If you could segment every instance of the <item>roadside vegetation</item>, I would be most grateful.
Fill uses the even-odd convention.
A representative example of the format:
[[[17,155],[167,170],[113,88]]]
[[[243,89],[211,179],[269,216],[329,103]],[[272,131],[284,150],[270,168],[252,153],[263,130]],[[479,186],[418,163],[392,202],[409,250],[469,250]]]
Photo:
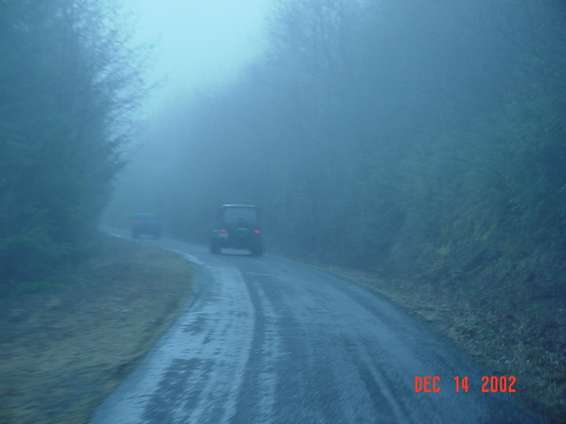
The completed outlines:
[[[8,424],[72,424],[85,423],[94,409],[131,370],[138,360],[150,349],[188,303],[191,291],[191,269],[188,263],[179,256],[114,238],[104,238],[98,241],[88,260],[77,266],[68,267],[42,281],[30,282],[9,288],[3,285],[0,300],[0,400],[0,422]]]
[[[145,90],[141,74],[144,49],[133,52],[124,20],[114,4],[101,0],[52,0],[39,2],[32,0],[2,0],[0,4],[0,132],[0,286],[41,279],[55,267],[78,262],[88,256],[89,245],[96,231],[99,216],[109,198],[112,180],[123,164],[122,150],[131,137],[131,119],[138,101]]]
[[[293,0],[282,2],[271,22],[271,40],[264,56],[233,84],[174,105],[163,122],[152,128],[152,137],[168,141],[151,147],[133,164],[109,215],[114,222],[122,222],[128,205],[156,205],[175,235],[204,241],[216,206],[226,202],[248,202],[263,206],[268,246],[295,256],[359,270],[406,284],[381,287],[406,305],[414,301],[440,319],[454,338],[506,373],[517,374],[534,403],[564,416],[565,374],[566,233],[566,11],[562,0],[524,0],[519,8],[514,1],[437,2]],[[163,167],[153,158],[165,156],[175,151],[174,158]]]

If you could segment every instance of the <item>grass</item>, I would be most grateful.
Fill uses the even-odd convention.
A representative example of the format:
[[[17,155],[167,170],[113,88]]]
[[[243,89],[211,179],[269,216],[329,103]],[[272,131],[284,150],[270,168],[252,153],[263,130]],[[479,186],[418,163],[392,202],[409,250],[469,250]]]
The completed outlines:
[[[93,409],[129,372],[135,364],[150,348],[176,317],[189,298],[191,289],[191,270],[189,264],[178,256],[116,239],[103,239],[98,253],[87,262],[47,282],[33,282],[21,289],[14,290],[0,299],[0,397],[0,423],[86,423]]]
[[[518,389],[524,394],[523,398],[531,408],[553,421],[566,422],[566,308],[563,301],[558,297],[533,298],[532,291],[527,290],[519,291],[512,282],[496,285],[485,284],[481,287],[461,284],[456,280],[449,282],[437,282],[422,280],[385,279],[376,274],[338,267],[324,266],[326,270],[333,272],[384,296],[430,324],[436,331],[450,338],[479,363],[487,373],[502,375],[515,375],[518,379]]]

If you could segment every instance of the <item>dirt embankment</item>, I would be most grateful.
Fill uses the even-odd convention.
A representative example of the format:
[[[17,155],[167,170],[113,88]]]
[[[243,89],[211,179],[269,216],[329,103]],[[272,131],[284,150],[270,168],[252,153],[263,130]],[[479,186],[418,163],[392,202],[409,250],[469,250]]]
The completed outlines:
[[[48,281],[25,284],[2,294],[0,298],[0,406],[0,422],[7,423],[85,423],[94,408],[132,368],[136,361],[145,354],[187,303],[191,290],[191,269],[188,263],[178,256],[118,239],[105,238],[94,256],[87,262]]]

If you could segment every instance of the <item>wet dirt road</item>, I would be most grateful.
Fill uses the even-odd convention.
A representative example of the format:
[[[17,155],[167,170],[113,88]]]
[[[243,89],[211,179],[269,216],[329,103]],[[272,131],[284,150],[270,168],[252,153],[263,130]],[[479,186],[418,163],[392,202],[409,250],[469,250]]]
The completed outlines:
[[[181,317],[135,370],[97,410],[91,422],[95,424],[146,423],[461,423],[528,423],[542,421],[522,410],[511,394],[488,394],[480,392],[481,370],[475,369],[454,346],[430,332],[427,328],[390,303],[347,281],[305,265],[272,255],[256,258],[234,252],[219,256],[211,255],[204,247],[168,240],[142,242],[178,252],[195,264],[195,295]],[[414,378],[426,375],[440,375],[440,393],[415,393]],[[470,376],[471,386],[469,393],[455,393],[453,376]]]

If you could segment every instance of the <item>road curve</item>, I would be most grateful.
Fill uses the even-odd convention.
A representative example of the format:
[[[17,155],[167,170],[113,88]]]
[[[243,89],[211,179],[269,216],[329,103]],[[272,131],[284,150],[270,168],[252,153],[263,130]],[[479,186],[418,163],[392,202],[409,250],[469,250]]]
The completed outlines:
[[[543,421],[523,409],[513,395],[480,393],[481,370],[476,369],[453,345],[435,335],[395,306],[363,289],[332,275],[277,256],[251,257],[236,253],[217,256],[210,255],[205,248],[169,240],[143,242],[178,252],[196,265],[195,295],[184,313],[135,370],[97,409],[91,420],[91,424],[238,423],[537,423]],[[414,393],[414,378],[418,375],[440,375],[440,393]],[[472,385],[469,393],[455,393],[453,376],[470,376]]]

